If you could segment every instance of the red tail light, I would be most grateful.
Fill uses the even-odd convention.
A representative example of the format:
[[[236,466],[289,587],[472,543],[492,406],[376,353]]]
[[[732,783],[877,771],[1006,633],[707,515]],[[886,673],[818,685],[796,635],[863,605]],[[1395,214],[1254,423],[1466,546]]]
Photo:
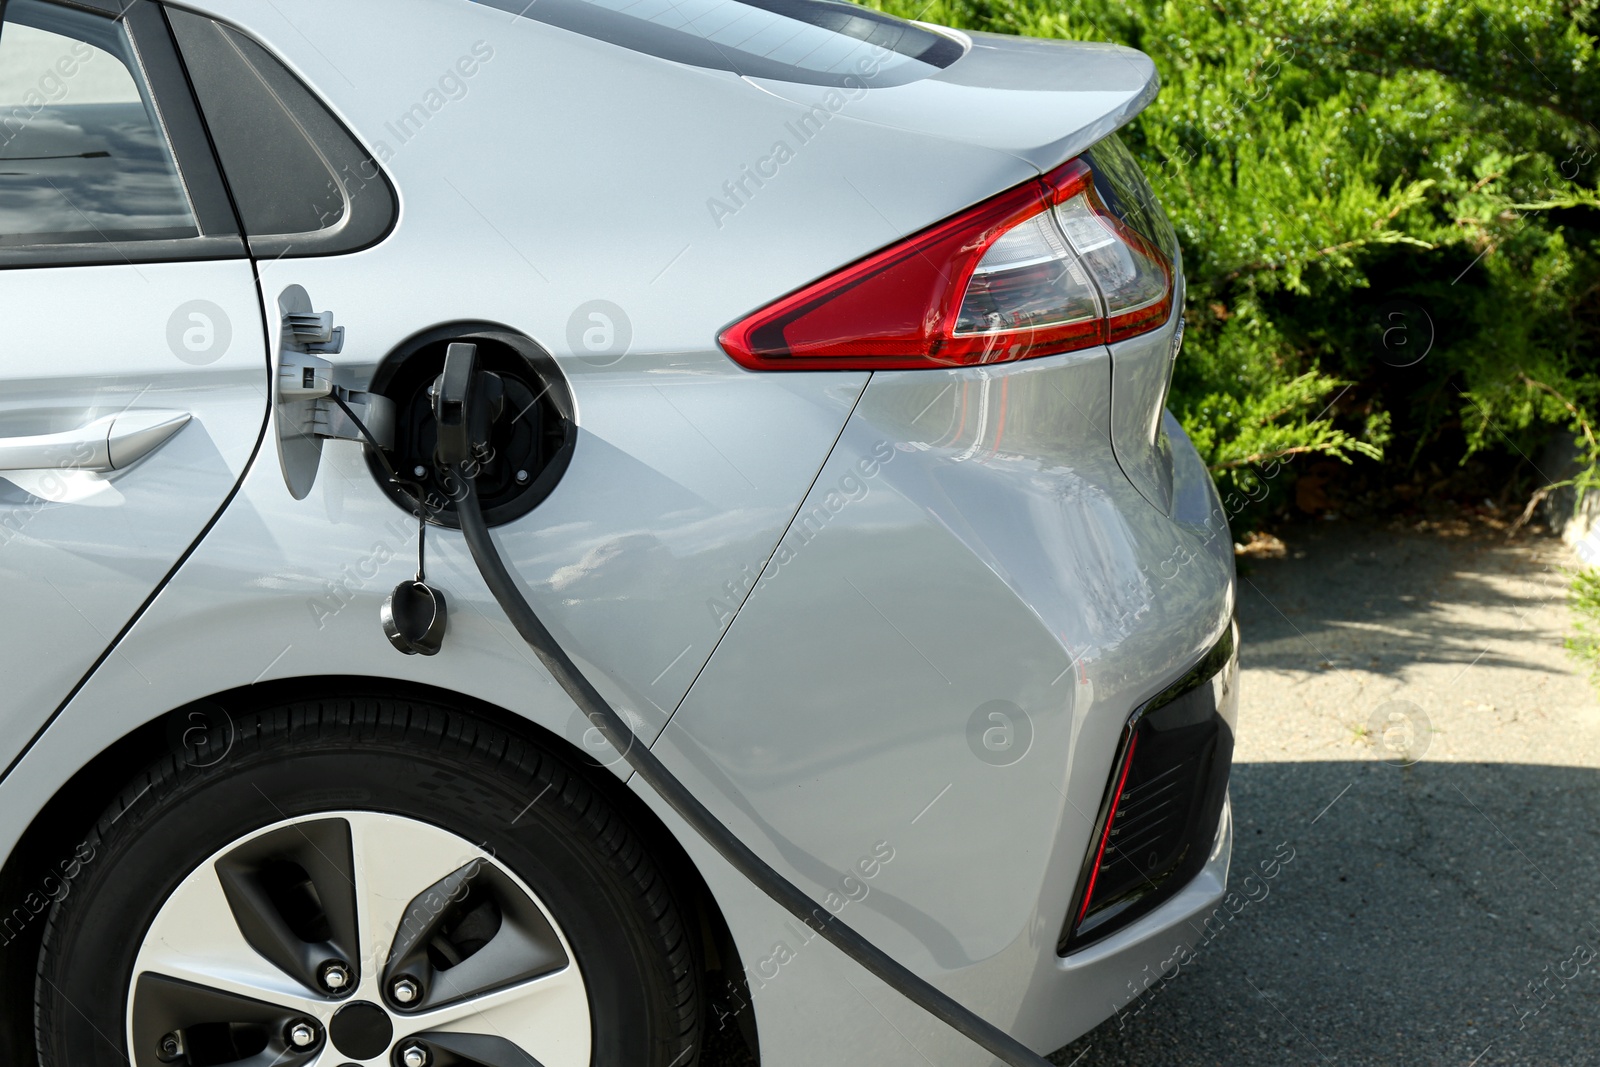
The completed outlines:
[[[719,342],[735,361],[752,370],[870,370],[972,365],[1027,359],[1120,340],[1160,326],[1171,313],[1174,266],[1167,255],[1109,210],[1096,190],[1088,163],[1074,159],[1039,180],[1018,186],[797,291],[725,329]]]

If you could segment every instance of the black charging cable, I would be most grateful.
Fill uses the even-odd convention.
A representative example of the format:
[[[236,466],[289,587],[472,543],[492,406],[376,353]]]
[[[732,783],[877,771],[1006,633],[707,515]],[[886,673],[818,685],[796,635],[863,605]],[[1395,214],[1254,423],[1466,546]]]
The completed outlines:
[[[1005,1032],[919,977],[820,905],[761,858],[720,822],[635,735],[624,719],[595,688],[550,633],[521,592],[490,535],[474,481],[481,469],[478,457],[487,447],[488,407],[500,393],[494,388],[479,393],[481,378],[477,371],[475,345],[451,344],[437,390],[434,409],[439,423],[439,462],[462,483],[456,496],[457,516],[470,553],[492,595],[536,656],[588,719],[649,787],[655,790],[720,856],[774,901],[883,982],[1012,1067],[1049,1067],[1048,1062]]]
[[[415,516],[425,522],[427,509],[425,488],[419,481],[402,477],[391,463],[383,446],[347,402],[335,392],[328,396],[343,412],[371,448],[389,481],[416,502]]]

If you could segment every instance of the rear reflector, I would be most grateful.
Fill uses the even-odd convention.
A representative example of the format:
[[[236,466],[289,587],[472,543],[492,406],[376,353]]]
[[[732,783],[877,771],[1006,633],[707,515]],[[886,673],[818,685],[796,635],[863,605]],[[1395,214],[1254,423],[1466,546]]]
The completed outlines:
[[[1094,893],[1099,873],[1104,868],[1105,852],[1110,840],[1137,744],[1138,736],[1136,732],[1130,736],[1120,775],[1110,802],[1109,811],[1095,856],[1089,868],[1088,882],[1082,895],[1082,902],[1075,922],[1081,924],[1094,900]]]
[[[1096,187],[1090,165],[1081,159],[1066,163],[1043,178],[1012,189],[795,292],[725,329],[718,340],[735,361],[751,370],[873,370],[975,365],[1026,359],[1116,341],[1159,327],[1171,314],[1174,269],[1169,255],[1108,209]]]

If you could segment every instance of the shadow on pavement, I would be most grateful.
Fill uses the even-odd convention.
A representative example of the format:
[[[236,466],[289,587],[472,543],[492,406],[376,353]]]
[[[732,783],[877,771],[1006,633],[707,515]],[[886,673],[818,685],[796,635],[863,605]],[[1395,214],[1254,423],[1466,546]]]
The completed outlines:
[[[1273,878],[1252,882],[1251,900],[1214,930],[1194,960],[1103,1025],[1051,1057],[1079,1067],[1275,1063],[1405,1065],[1600,1064],[1592,1039],[1600,1010],[1600,901],[1600,772],[1580,768],[1503,764],[1417,764],[1407,769],[1364,761],[1236,764],[1232,788],[1237,833],[1230,887],[1245,899],[1244,879],[1285,842],[1295,855]]]
[[[1498,534],[1450,538],[1399,533],[1374,526],[1343,524],[1296,533],[1297,558],[1240,561],[1239,614],[1247,639],[1242,644],[1242,663],[1248,668],[1309,671],[1328,664],[1392,675],[1418,660],[1551,671],[1551,665],[1518,655],[1516,645],[1527,639],[1525,616],[1565,592],[1565,582],[1546,573],[1551,564],[1536,560],[1527,537],[1511,543]],[[1382,651],[1353,656],[1345,646],[1353,627],[1382,630]],[[1362,634],[1364,651],[1374,643]]]

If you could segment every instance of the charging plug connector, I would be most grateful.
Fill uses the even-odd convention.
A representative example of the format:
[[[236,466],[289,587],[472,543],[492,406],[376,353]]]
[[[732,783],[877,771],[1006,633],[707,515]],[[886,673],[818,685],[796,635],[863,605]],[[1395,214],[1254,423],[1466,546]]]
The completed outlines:
[[[490,447],[490,438],[493,427],[504,411],[504,385],[499,375],[478,369],[477,345],[458,341],[448,346],[443,370],[432,386],[433,408],[437,424],[436,462],[448,470],[484,458]]]

